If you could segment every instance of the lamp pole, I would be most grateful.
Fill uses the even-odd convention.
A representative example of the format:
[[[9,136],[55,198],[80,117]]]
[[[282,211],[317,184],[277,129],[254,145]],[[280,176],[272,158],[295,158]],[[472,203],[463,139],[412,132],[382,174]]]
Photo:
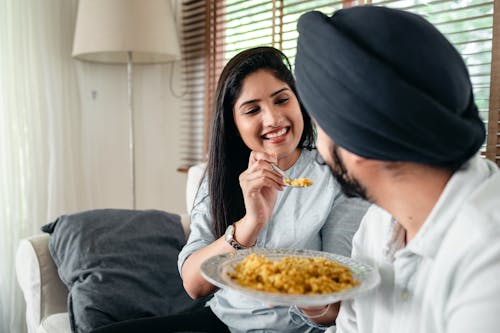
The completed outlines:
[[[129,117],[129,146],[130,160],[131,168],[130,166],[131,193],[132,209],[136,209],[136,192],[135,153],[135,146],[134,119],[133,96],[133,65],[132,52],[128,50],[127,75],[128,101]]]
[[[179,59],[181,54],[176,32],[176,23],[170,7],[170,1],[162,0],[107,0],[103,1],[89,0],[79,0],[72,55],[77,59],[90,62],[127,64],[129,133],[128,137],[129,143],[130,174],[126,177],[131,184],[126,187],[131,189],[129,206],[133,209],[137,208],[137,192],[135,145],[135,115],[133,101],[133,68],[134,62],[140,64],[168,63]]]

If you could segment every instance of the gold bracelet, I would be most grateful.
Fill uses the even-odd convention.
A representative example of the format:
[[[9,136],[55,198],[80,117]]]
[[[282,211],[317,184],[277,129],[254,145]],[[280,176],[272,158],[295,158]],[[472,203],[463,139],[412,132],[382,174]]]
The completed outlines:
[[[319,314],[310,316],[310,315],[305,314],[301,309],[301,311],[304,315],[305,316],[310,319],[314,319],[319,318],[323,316],[328,312],[330,305],[329,303],[328,305],[326,305],[325,309]]]

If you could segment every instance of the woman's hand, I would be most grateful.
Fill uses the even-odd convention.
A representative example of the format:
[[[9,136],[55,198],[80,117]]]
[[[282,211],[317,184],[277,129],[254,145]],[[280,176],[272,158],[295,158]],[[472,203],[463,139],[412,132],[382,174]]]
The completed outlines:
[[[283,182],[281,176],[271,167],[270,162],[277,163],[277,158],[268,154],[252,152],[250,155],[248,169],[241,174],[239,178],[241,188],[243,193],[246,211],[246,215],[239,221],[235,223],[235,228],[234,235],[236,240],[244,246],[253,246],[262,228],[266,225],[270,218],[276,201],[278,191],[283,189]],[[213,293],[217,288],[201,276],[200,271],[201,263],[209,257],[234,250],[225,240],[223,235],[214,242],[195,252],[187,258],[182,268],[182,275],[184,287],[188,294],[193,298],[199,298]]]
[[[256,224],[261,225],[265,225],[270,218],[276,201],[278,191],[281,191],[283,187],[283,181],[281,176],[271,167],[270,162],[277,163],[277,157],[266,153],[251,152],[249,162],[248,169],[241,174],[239,179],[243,194],[245,204],[247,221],[251,221]]]
[[[277,157],[269,154],[251,151],[248,168],[240,175],[239,180],[243,194],[246,212],[245,217],[238,222],[236,239],[243,244],[254,244],[257,236],[260,231],[267,223],[271,217],[277,197],[277,193],[283,189],[283,181],[281,176],[271,167],[270,162],[277,163]]]

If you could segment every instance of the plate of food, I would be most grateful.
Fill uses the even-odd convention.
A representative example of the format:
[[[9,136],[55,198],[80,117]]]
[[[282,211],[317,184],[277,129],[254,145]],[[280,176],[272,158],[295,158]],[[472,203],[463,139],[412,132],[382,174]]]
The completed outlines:
[[[298,249],[275,249],[253,248],[219,255],[209,258],[201,264],[201,274],[209,282],[220,288],[228,288],[266,303],[274,305],[286,305],[313,306],[329,304],[345,299],[350,299],[377,286],[380,281],[380,277],[377,270],[371,266],[347,257],[326,252]]]

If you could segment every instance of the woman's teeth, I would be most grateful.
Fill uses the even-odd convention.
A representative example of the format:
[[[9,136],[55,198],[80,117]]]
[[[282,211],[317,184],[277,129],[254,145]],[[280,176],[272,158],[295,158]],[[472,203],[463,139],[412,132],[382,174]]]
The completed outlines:
[[[283,135],[287,132],[287,128],[284,128],[276,132],[266,134],[265,137],[269,139],[278,137]]]

